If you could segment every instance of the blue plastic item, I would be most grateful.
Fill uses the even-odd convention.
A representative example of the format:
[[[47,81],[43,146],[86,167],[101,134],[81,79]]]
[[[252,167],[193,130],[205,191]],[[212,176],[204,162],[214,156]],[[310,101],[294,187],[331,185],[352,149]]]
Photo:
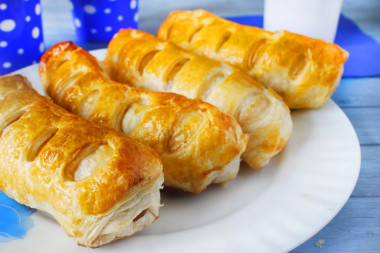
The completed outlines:
[[[77,34],[81,40],[89,41],[106,42],[112,39],[113,35],[118,32],[120,28],[132,28],[136,29],[138,26],[138,0],[111,0],[106,1],[92,0],[71,0],[73,7],[72,14],[73,12],[73,21]]]
[[[0,76],[21,68],[38,62],[44,50],[43,34],[41,20],[41,9],[40,0],[32,0],[28,1],[20,0],[2,0],[0,3]]]

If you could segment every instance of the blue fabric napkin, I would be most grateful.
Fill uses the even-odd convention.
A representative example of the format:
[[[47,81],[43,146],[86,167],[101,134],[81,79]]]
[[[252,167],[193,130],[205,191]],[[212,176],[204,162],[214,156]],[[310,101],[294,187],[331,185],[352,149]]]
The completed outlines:
[[[339,20],[335,42],[351,54],[345,64],[343,77],[363,77],[380,76],[380,65],[379,61],[380,57],[380,44],[371,37],[361,31],[359,27],[352,21],[345,16],[341,15]],[[263,15],[248,16],[228,17],[226,18],[230,20],[241,24],[263,27]]]

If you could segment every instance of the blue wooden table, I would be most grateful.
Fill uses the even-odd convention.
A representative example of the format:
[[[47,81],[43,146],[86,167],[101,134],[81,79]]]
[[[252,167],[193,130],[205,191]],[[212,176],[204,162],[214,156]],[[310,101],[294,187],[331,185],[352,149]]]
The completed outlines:
[[[341,107],[351,121],[360,140],[362,156],[362,162],[360,176],[356,187],[346,205],[332,221],[316,235],[297,248],[292,252],[380,252],[380,77],[373,78],[344,78],[339,87],[331,98]],[[224,0],[194,0],[190,1],[168,0],[164,1],[146,0],[140,0],[139,6],[140,12],[140,22],[139,29],[155,34],[160,24],[171,11],[177,9],[187,9],[202,8],[221,16],[263,14],[263,1],[245,0],[230,1]],[[70,4],[67,0],[42,0],[44,35],[47,49],[58,41],[72,40],[88,50],[107,47],[107,43],[88,43],[79,41],[76,37],[71,19]],[[359,25],[362,30],[380,42],[380,1],[374,0],[344,0],[342,13]],[[315,245],[320,240],[326,241],[321,248]]]

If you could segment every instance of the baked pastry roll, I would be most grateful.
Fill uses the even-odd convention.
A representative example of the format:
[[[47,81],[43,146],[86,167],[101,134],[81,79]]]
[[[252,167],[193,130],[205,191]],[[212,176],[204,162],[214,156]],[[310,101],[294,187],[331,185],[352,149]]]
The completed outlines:
[[[242,157],[252,168],[259,169],[266,165],[270,159],[284,147],[291,135],[292,125],[289,109],[280,97],[270,89],[267,89],[240,70],[209,58],[185,51],[168,42],[163,41],[149,34],[136,30],[127,29],[119,32],[110,43],[104,64],[112,80],[123,82],[129,82],[137,87],[154,91],[175,92],[191,98],[199,98],[217,107],[222,111],[235,117],[245,133],[249,135],[249,141],[245,152]]]
[[[79,245],[90,247],[98,247],[118,239],[129,236],[149,225],[157,218],[160,205],[160,189],[163,182],[162,165],[158,155],[151,149],[112,129],[92,123],[77,116],[70,114],[33,90],[27,79],[19,75],[0,77],[0,152],[1,156],[0,169],[0,190],[18,202],[49,213],[58,221],[68,235],[74,238]]]
[[[246,72],[252,77],[266,86],[274,89],[285,101],[290,108],[316,108],[324,105],[339,84],[343,71],[343,66],[348,57],[348,53],[337,45],[286,31],[272,33],[256,27],[241,25],[221,18],[202,10],[194,11],[173,11],[161,26],[158,32],[158,38],[168,40],[185,49],[237,66]]]
[[[162,159],[165,181],[165,185],[189,192],[198,193],[204,190],[210,183],[224,183],[236,177],[240,164],[240,157],[246,147],[248,136],[242,133],[240,126],[233,117],[224,114],[212,106],[200,100],[191,100],[181,95],[170,93],[147,92],[125,85],[110,80],[95,58],[88,53],[71,42],[63,42],[54,46],[41,57],[40,66],[41,81],[48,95],[58,104],[70,111],[98,123],[114,128],[155,149]]]

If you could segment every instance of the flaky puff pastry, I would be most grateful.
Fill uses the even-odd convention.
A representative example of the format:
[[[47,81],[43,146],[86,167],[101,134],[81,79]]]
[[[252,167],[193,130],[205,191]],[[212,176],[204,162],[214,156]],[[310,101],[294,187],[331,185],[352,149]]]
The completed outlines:
[[[88,53],[71,42],[63,42],[54,46],[42,56],[40,63],[41,81],[47,93],[55,102],[68,110],[91,120],[114,128],[155,149],[162,159],[164,169],[165,185],[185,191],[196,193],[202,192],[210,183],[224,183],[235,178],[239,170],[240,158],[246,147],[248,136],[242,133],[240,126],[233,117],[224,114],[214,107],[200,100],[192,100],[180,95],[171,93],[147,92],[125,85],[110,80],[95,58]]]
[[[280,151],[286,144],[292,132],[292,124],[289,109],[280,97],[270,89],[266,88],[254,80],[241,70],[203,56],[188,52],[168,42],[163,41],[149,34],[136,30],[127,29],[119,32],[110,42],[104,64],[112,79],[122,82],[130,82],[136,86],[148,90],[180,93],[190,98],[199,98],[217,107],[223,112],[234,116],[242,127],[244,133],[249,135],[248,147],[242,157],[252,168],[259,169],[266,165],[272,157]]]
[[[343,66],[348,57],[348,53],[337,45],[286,31],[272,33],[256,27],[241,25],[221,18],[202,10],[195,11],[176,11],[171,13],[161,26],[158,32],[159,38],[168,40],[183,48],[239,67],[255,79],[268,87],[272,88],[281,95],[290,108],[316,108],[324,105],[339,84],[343,71]]]
[[[123,237],[129,236],[149,225],[157,218],[160,205],[160,190],[163,180],[162,165],[158,155],[151,149],[112,129],[95,124],[77,116],[70,114],[33,90],[27,79],[19,75],[0,77],[0,189],[18,202],[49,213],[60,223],[68,236],[74,237],[78,244],[89,247],[98,247]]]

